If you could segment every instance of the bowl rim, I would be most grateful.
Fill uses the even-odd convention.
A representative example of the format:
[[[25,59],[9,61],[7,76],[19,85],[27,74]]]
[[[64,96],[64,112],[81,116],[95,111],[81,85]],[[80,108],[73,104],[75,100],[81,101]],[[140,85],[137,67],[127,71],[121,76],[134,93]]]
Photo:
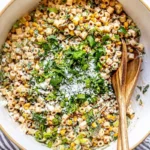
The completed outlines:
[[[14,143],[18,148],[22,150],[27,150],[13,138],[11,137],[13,136],[9,135],[9,133],[3,128],[1,124],[0,125],[0,130],[4,133],[6,137]],[[137,144],[136,144],[130,149],[134,149],[139,145],[150,135],[150,131],[149,130],[146,134],[145,136],[144,134],[144,138],[143,136],[139,142],[137,142]],[[10,1],[0,12],[0,18],[2,16],[7,9],[9,9],[9,8],[14,1],[17,1],[15,0],[10,0]],[[150,6],[147,4],[146,3],[144,0],[139,0],[146,8],[147,9],[150,11]]]

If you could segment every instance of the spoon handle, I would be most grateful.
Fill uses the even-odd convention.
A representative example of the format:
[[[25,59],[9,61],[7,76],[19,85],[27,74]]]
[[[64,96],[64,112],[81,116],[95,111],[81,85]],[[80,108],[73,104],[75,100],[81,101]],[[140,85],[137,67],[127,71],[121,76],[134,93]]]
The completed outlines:
[[[118,130],[118,135],[117,146],[117,150],[122,150],[122,146],[121,143],[122,145],[121,141],[120,132],[121,128],[120,130],[120,124]]]
[[[126,111],[126,100],[124,95],[121,95],[120,97],[119,104],[119,108],[120,114],[119,118],[120,124],[120,128],[121,140],[122,150],[129,150],[128,136],[127,127]]]

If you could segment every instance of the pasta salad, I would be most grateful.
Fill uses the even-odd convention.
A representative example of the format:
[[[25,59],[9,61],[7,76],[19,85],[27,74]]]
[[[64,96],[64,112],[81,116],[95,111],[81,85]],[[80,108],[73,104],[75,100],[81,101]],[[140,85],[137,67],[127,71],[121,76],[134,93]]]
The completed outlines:
[[[121,4],[115,0],[90,0],[86,1],[80,0],[57,0],[59,1],[42,0],[36,9],[20,18],[13,26],[1,50],[0,79],[0,90],[2,95],[6,100],[6,106],[13,119],[18,122],[25,133],[34,136],[37,141],[45,144],[50,148],[58,150],[88,150],[100,148],[105,146],[117,139],[118,133],[119,118],[118,105],[112,86],[111,80],[111,76],[114,71],[118,69],[121,60],[122,52],[122,39],[124,39],[127,45],[128,57],[129,61],[135,59],[134,52],[137,50],[143,54],[143,45],[139,43],[140,31],[131,18],[124,12]],[[130,106],[127,115],[129,119],[133,118],[134,114]]]

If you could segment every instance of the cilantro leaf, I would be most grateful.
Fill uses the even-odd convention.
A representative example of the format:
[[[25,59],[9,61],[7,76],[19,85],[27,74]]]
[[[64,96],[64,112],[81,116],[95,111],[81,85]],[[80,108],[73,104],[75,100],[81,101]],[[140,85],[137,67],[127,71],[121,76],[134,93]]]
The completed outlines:
[[[127,30],[122,26],[121,26],[118,31],[119,32],[125,34],[127,33]]]
[[[59,12],[57,8],[48,8],[47,10],[50,12],[58,13]]]
[[[86,53],[82,50],[77,51],[73,52],[73,58],[76,60],[82,58],[82,56]]]
[[[145,86],[143,90],[143,94],[145,94],[149,88],[149,84]]]
[[[110,40],[110,36],[107,34],[103,36],[102,39],[103,44],[104,43],[109,40]]]
[[[90,47],[94,47],[96,43],[94,37],[90,35],[87,37],[88,44],[89,42]]]
[[[63,79],[62,76],[60,76],[57,74],[53,76],[50,81],[50,84],[55,87],[62,82]]]

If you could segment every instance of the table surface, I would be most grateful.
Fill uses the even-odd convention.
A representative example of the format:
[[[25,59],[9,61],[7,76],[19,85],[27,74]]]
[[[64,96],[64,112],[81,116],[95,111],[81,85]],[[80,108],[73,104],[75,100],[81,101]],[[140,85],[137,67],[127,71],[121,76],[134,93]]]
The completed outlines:
[[[0,150],[19,150],[19,148],[10,141],[8,139],[0,130]],[[144,140],[146,141],[142,141],[144,142],[138,146],[135,150],[150,150],[150,135],[149,137]],[[0,11],[2,11],[5,7],[11,0],[0,0]],[[144,1],[150,8],[150,0],[141,0]]]

